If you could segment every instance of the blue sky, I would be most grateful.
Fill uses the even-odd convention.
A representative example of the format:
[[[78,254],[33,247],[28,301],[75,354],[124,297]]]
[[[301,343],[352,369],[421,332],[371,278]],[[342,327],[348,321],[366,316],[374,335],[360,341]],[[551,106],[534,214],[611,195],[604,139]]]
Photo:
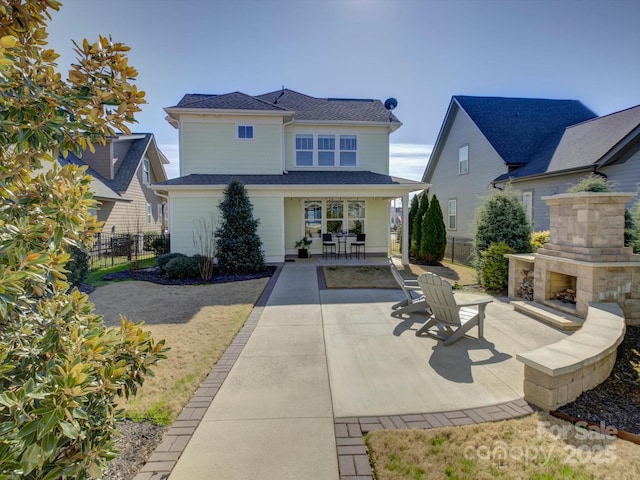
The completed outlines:
[[[167,169],[170,177],[177,176],[177,131],[164,120],[164,107],[175,105],[185,93],[225,93],[239,90],[253,96],[286,87],[315,97],[396,98],[399,104],[394,112],[404,125],[391,136],[391,175],[420,180],[452,95],[475,95],[578,99],[601,116],[640,104],[640,65],[638,59],[640,4],[637,0],[445,0],[65,0],[59,12],[54,12],[49,29],[49,43],[61,56],[58,63],[62,72],[73,59],[71,39],[96,40],[99,33],[131,46],[130,63],[139,70],[138,87],[147,93],[147,102],[132,130],[154,133],[161,148],[173,164]]]

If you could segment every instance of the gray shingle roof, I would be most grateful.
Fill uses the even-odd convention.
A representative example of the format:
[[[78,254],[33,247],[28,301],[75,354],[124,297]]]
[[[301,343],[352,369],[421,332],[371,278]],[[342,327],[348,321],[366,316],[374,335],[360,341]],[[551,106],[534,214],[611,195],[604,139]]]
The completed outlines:
[[[601,117],[567,128],[552,158],[547,171],[551,172],[593,165],[599,161],[632,131],[640,126],[640,105],[625,110]]]
[[[631,133],[640,127],[640,105],[619,112],[585,121],[571,126],[553,135],[547,143],[542,145],[536,157],[528,164],[516,170],[498,177],[495,181],[502,181],[512,178],[517,178],[589,167],[597,164],[622,141]]]
[[[193,174],[183,177],[172,179],[154,185],[157,186],[193,186],[226,185],[235,177],[247,185],[280,185],[284,186],[325,185],[372,185],[376,186],[389,185],[419,185],[419,182],[375,173],[368,171],[290,171],[286,174],[276,175],[232,175],[210,174]]]
[[[93,186],[95,195],[107,198],[112,198],[112,192],[125,192],[128,188],[136,172],[144,154],[148,147],[153,135],[150,133],[137,133],[134,135],[144,135],[144,138],[140,139],[130,140],[131,145],[124,158],[118,161],[116,174],[113,180],[105,178],[94,170],[89,167],[88,171],[94,178]],[[60,164],[69,163],[74,163],[78,165],[86,165],[82,160],[69,151],[67,158],[59,157]],[[102,188],[99,184],[103,184]],[[122,196],[118,195],[116,198]]]
[[[373,99],[353,99],[319,98],[309,96],[287,89],[283,89],[256,96],[251,96],[240,92],[236,92],[220,95],[186,94],[174,108],[189,108],[239,110],[277,111],[294,113],[294,120],[307,121],[351,121],[355,122],[400,123],[396,116],[385,108],[383,103],[379,100]]]
[[[549,154],[549,142],[553,142],[554,138],[567,127],[596,117],[595,113],[576,100],[562,100],[519,98],[487,97],[455,96],[454,98],[471,118],[507,165],[522,165],[534,160],[538,162],[548,162],[550,158],[541,154],[541,147]]]

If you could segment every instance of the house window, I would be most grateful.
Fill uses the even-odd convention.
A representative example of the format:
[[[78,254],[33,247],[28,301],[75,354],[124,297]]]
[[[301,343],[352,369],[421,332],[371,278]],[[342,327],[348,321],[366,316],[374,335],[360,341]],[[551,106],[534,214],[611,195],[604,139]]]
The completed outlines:
[[[153,214],[152,205],[149,203],[147,203],[147,223],[152,223],[153,219]]]
[[[452,230],[456,230],[457,218],[457,199],[449,199],[448,202],[448,229]]]
[[[143,181],[146,185],[151,183],[150,172],[150,166],[149,159],[145,157],[143,161]]]
[[[336,234],[346,231],[350,234],[364,233],[365,209],[365,200],[326,200],[326,232]]]
[[[356,166],[357,138],[355,135],[340,135],[340,166]]]
[[[468,155],[469,151],[469,145],[465,145],[459,148],[459,175],[467,174],[469,170],[469,159]]]
[[[163,206],[162,204],[158,204],[157,209],[158,221],[161,222],[162,222],[163,216]]]
[[[305,201],[305,208],[304,212],[305,216],[304,221],[304,226],[305,236],[312,238],[321,238],[322,230],[322,202],[318,200],[313,200],[311,201]]]
[[[303,134],[296,134],[296,166],[313,166],[313,152],[314,148],[313,135]]]
[[[318,166],[335,166],[335,135],[318,135]]]
[[[296,134],[295,139],[295,162],[296,166],[343,167],[353,167],[357,166],[357,135],[347,135],[321,134],[316,135],[310,134]]]
[[[533,215],[532,217],[533,209],[533,191],[523,191],[522,196],[522,203],[524,207],[527,218],[531,224],[533,221]]]
[[[237,138],[246,140],[247,139],[253,139],[254,137],[254,127],[249,125],[239,125],[237,129]]]

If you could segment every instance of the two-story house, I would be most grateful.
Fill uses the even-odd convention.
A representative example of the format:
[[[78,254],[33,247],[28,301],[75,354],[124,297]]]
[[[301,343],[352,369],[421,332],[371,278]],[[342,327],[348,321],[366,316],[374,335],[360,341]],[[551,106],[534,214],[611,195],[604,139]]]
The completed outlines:
[[[594,113],[578,101],[517,98],[454,96],[451,100],[423,177],[423,181],[432,184],[428,193],[436,194],[442,205],[449,236],[461,239],[471,239],[473,235],[475,211],[484,198],[493,188],[497,179],[526,165],[536,156],[550,158],[566,127],[597,117]]]
[[[461,239],[470,239],[473,234],[475,210],[492,188],[504,189],[509,182],[519,193],[535,231],[549,229],[549,208],[541,197],[562,193],[590,172],[608,177],[618,191],[636,191],[640,182],[640,106],[599,117],[579,101],[519,98],[454,96],[451,100],[430,159],[423,174],[423,181],[432,184],[428,192],[437,195],[442,203],[449,235]]]
[[[122,134],[106,138],[105,145],[96,144],[94,153],[87,149],[82,152],[81,159],[70,152],[66,158],[61,155],[57,160],[61,164],[73,163],[80,166],[88,166],[87,173],[92,176],[92,191],[99,204],[95,212],[98,220],[104,222],[103,232],[115,233],[161,232],[166,226],[164,207],[167,200],[150,189],[151,184],[164,181],[167,177],[164,167],[169,161],[157,146],[154,135],[150,133],[137,133],[129,135]]]
[[[230,180],[235,177],[244,183],[254,208],[254,217],[261,221],[258,229],[268,262],[283,262],[286,255],[295,253],[295,243],[305,235],[312,239],[311,252],[321,253],[322,233],[366,233],[366,253],[388,253],[390,225],[389,212],[391,199],[403,197],[406,210],[409,192],[427,188],[423,183],[389,176],[389,136],[402,124],[380,100],[359,99],[315,98],[285,88],[255,97],[239,92],[218,95],[187,94],[174,106],[165,109],[168,120],[179,132],[180,177],[156,184],[154,190],[168,199],[172,252],[194,253],[194,225],[202,219],[219,218],[218,205]]]

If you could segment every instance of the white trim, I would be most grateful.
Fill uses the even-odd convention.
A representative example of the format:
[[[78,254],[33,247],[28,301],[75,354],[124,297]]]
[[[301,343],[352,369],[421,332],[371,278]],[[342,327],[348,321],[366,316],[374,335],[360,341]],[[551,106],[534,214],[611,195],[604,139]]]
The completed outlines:
[[[242,142],[248,142],[255,141],[256,137],[256,129],[254,124],[246,124],[236,123],[236,140]],[[241,137],[239,136],[241,127],[247,128],[250,127],[252,136],[250,137]]]
[[[316,169],[320,168],[340,170],[349,169],[358,169],[360,165],[360,157],[359,153],[361,148],[360,134],[355,132],[318,131],[314,132],[300,131],[293,131],[293,168],[306,170],[311,168]],[[334,136],[334,165],[319,165],[319,154],[321,151],[319,148],[319,136]],[[299,165],[297,162],[297,136],[304,136],[312,136],[313,150],[299,150],[302,152],[312,152],[312,165]],[[355,137],[356,144],[355,155],[355,165],[348,165],[342,166],[340,160],[342,151],[340,148],[341,137]],[[344,150],[344,152],[355,152],[352,150]]]

